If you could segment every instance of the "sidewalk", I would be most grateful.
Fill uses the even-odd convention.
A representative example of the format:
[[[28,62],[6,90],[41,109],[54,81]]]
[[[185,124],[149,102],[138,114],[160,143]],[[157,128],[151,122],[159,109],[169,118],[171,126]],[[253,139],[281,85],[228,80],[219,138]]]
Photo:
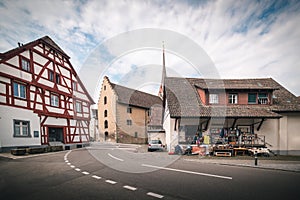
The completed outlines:
[[[190,156],[186,156],[182,158],[185,159],[183,160],[190,162],[194,162],[210,164],[226,165],[230,166],[234,166],[247,167],[265,169],[280,170],[285,171],[296,172],[300,173],[300,157],[292,156],[284,156],[264,158],[265,157],[258,157],[258,161],[256,166],[255,163],[255,159],[252,157],[244,157],[246,156],[241,157],[223,158],[194,156],[194,157]]]

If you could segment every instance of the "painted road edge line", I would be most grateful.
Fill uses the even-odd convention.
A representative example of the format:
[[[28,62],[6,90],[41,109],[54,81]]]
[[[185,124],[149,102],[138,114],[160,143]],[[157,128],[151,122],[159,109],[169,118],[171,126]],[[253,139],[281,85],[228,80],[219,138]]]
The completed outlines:
[[[110,157],[119,161],[122,161],[123,163],[124,160],[116,157],[112,155],[109,153],[108,154]]]
[[[91,173],[84,171],[83,170],[82,174],[87,175],[89,175]]]
[[[191,171],[183,170],[171,168],[162,167],[151,165],[146,164],[142,164],[142,166],[152,168],[160,169],[165,170],[178,172],[192,174],[204,176],[219,178],[224,179],[230,180],[234,179],[232,177],[224,176],[223,176],[212,174],[203,173]]]
[[[163,195],[157,194],[152,192],[148,192],[147,195],[150,196],[155,197],[160,199],[164,197]]]
[[[136,191],[137,189],[137,188],[130,186],[127,185],[123,186],[123,188],[133,191]]]

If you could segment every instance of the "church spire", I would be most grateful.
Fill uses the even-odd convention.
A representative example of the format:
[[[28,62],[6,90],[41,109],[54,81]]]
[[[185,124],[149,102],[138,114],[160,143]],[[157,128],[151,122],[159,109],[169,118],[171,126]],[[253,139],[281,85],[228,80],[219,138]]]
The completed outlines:
[[[163,61],[162,72],[162,76],[160,88],[159,93],[159,97],[163,99],[165,91],[164,85],[165,85],[166,70],[165,61],[165,51],[164,40],[162,45],[163,49]]]

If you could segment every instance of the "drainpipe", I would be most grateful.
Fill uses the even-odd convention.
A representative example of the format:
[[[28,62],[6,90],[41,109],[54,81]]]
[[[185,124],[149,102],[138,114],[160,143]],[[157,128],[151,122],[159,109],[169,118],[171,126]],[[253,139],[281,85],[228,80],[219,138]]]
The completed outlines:
[[[279,156],[280,152],[280,131],[281,133],[280,126],[280,118],[278,118],[278,122],[277,127],[278,125],[277,132],[277,153]]]

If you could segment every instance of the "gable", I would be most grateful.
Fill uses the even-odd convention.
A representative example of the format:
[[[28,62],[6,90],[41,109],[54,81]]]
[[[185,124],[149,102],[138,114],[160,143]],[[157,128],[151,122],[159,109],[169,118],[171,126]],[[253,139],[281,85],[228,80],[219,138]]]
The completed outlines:
[[[88,93],[69,60],[69,57],[50,37],[47,36],[33,41],[1,54],[0,67],[2,75],[16,79],[51,90],[55,89],[57,91],[67,96],[74,95],[80,99],[94,103],[91,97]],[[22,59],[29,61],[29,70],[23,70],[21,66]],[[73,82],[78,83],[75,91],[73,87]]]

